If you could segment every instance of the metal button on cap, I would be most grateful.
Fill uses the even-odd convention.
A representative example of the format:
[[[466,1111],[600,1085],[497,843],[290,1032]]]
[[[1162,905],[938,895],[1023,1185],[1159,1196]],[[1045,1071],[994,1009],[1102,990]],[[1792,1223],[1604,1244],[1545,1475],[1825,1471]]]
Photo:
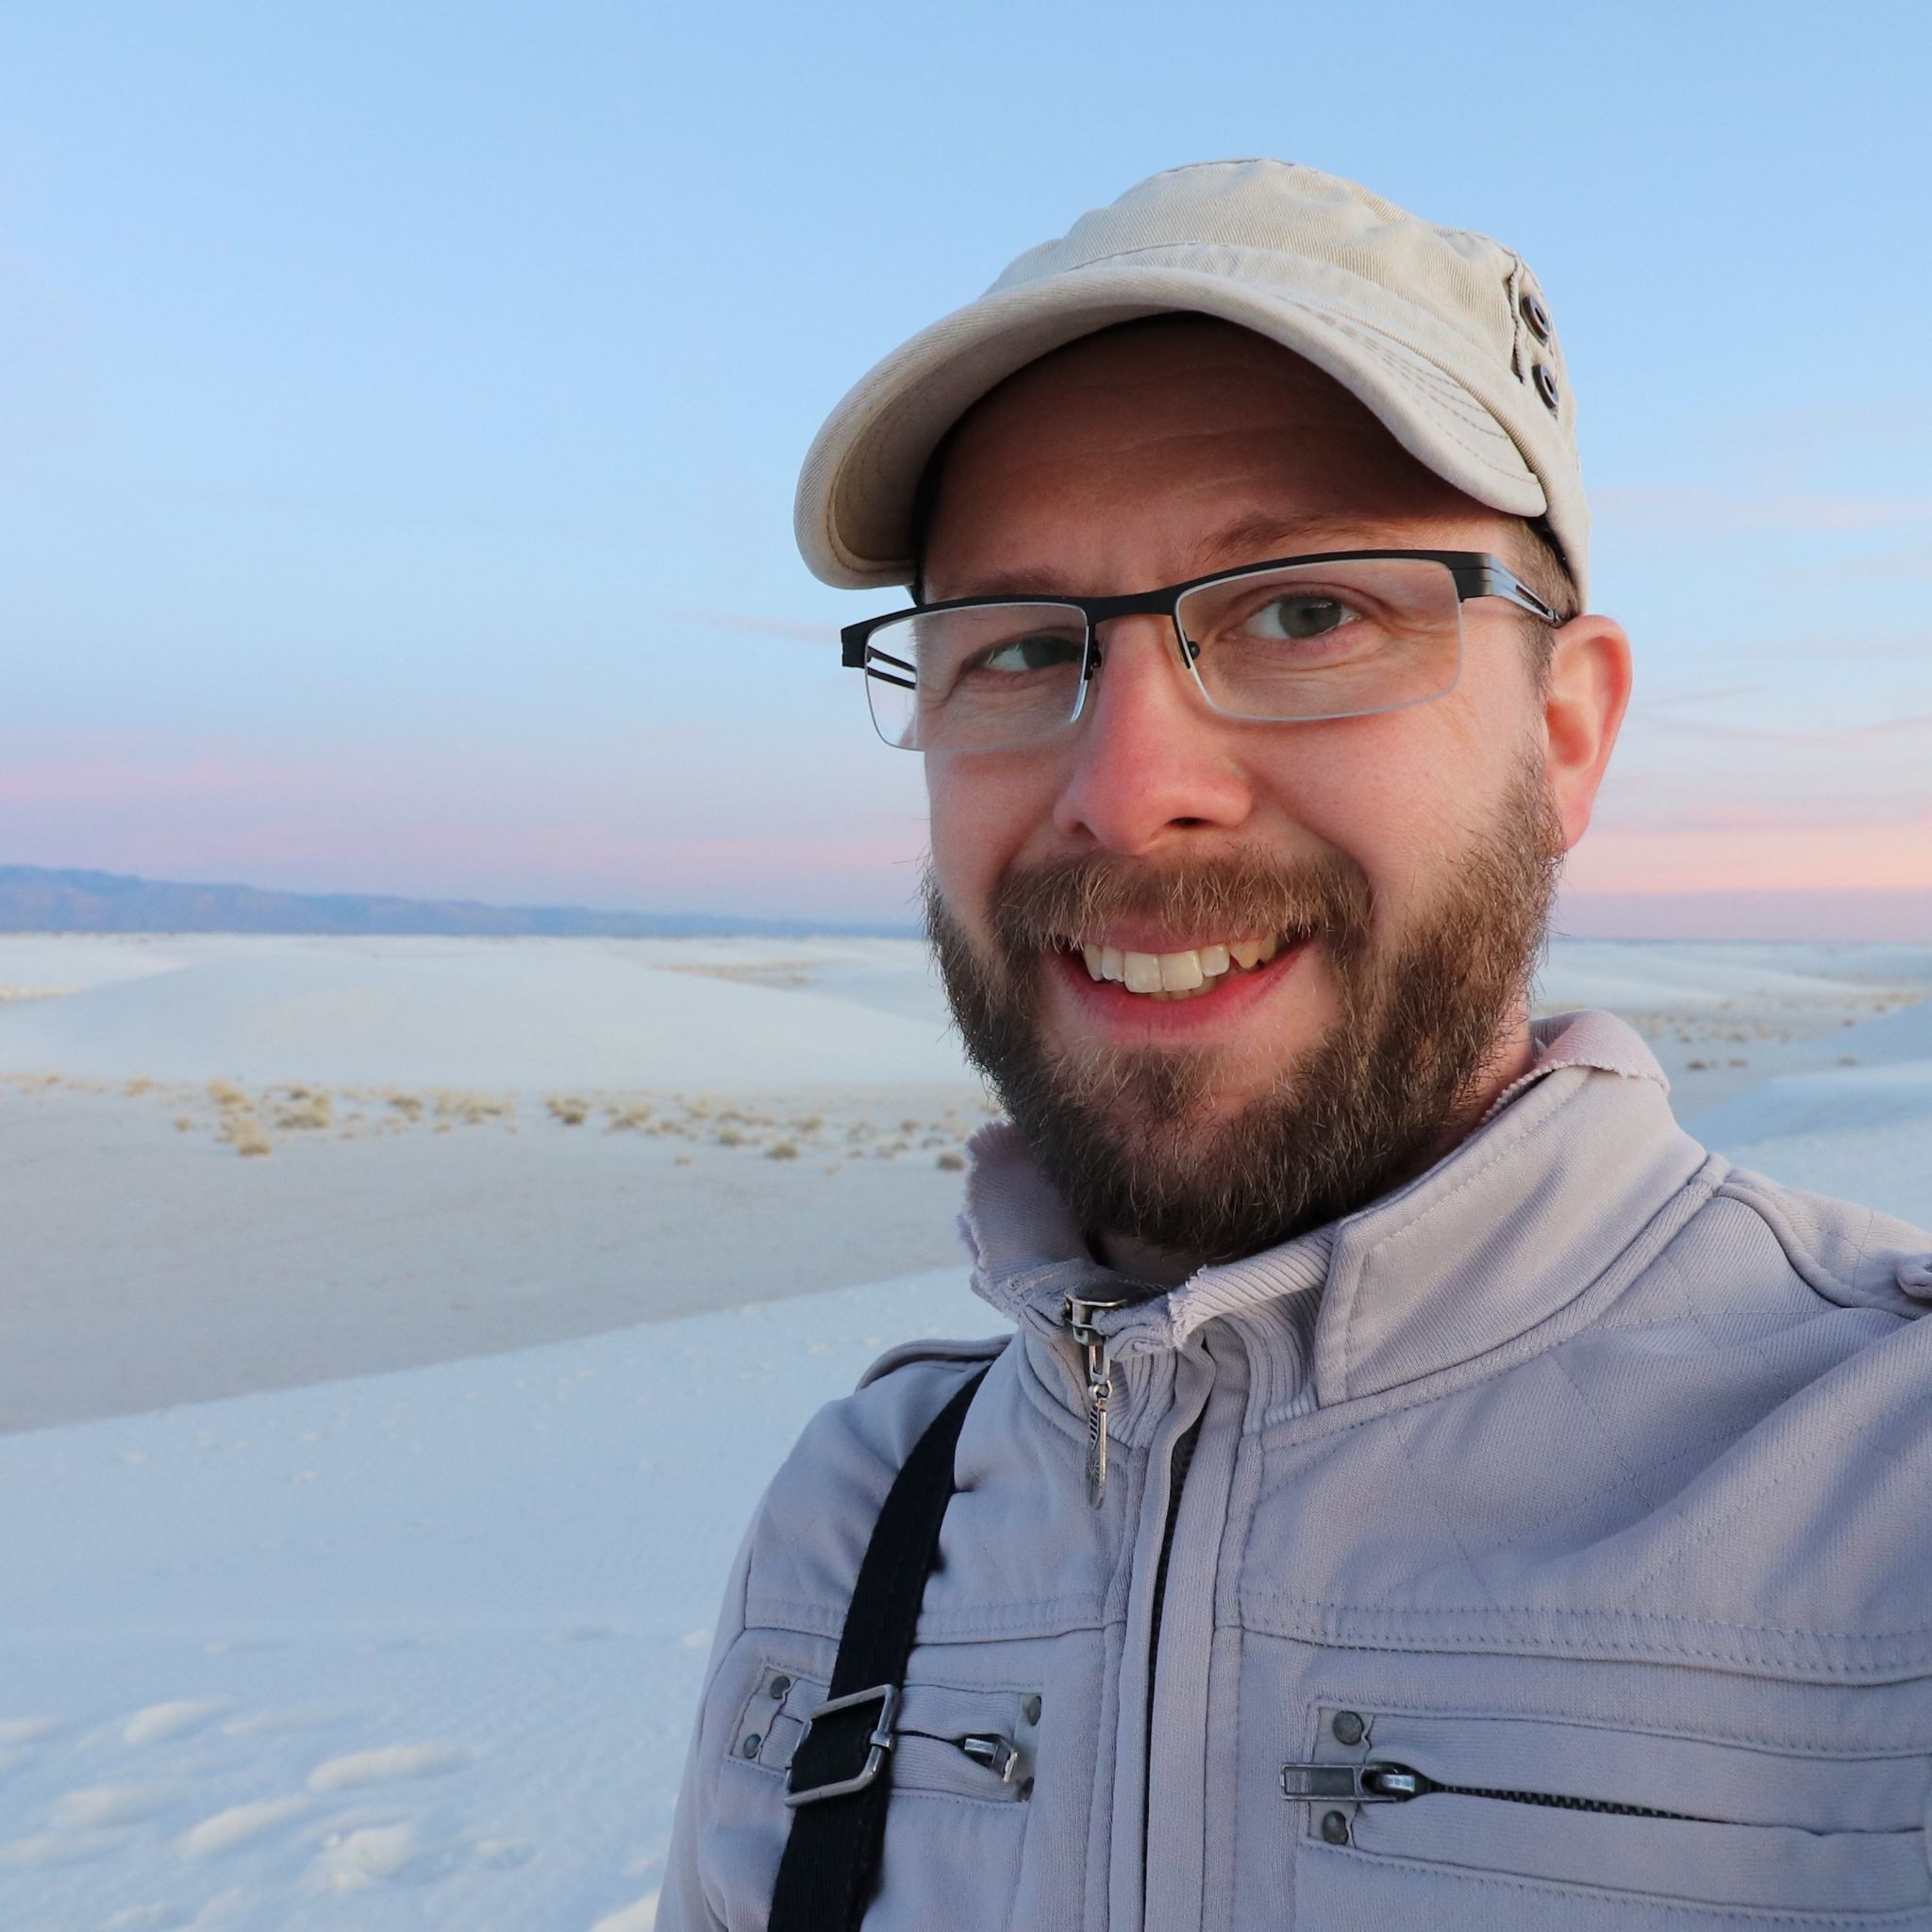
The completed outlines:
[[[782,1699],[788,1694],[791,1687],[791,1680],[788,1675],[778,1674],[771,1678],[768,1688],[768,1694],[774,1699]]]
[[[1558,408],[1558,388],[1555,375],[1547,364],[1538,363],[1533,370],[1533,379],[1539,394],[1550,409],[1554,412]]]
[[[1553,325],[1549,311],[1540,296],[1534,291],[1524,290],[1520,301],[1520,310],[1525,323],[1539,341],[1548,342]]]
[[[1329,1811],[1323,1816],[1320,1827],[1321,1835],[1325,1842],[1336,1845],[1346,1844],[1349,1840],[1349,1826],[1347,1818],[1341,1811]]]
[[[1366,1724],[1359,1714],[1349,1710],[1336,1712],[1331,1721],[1331,1731],[1336,1740],[1344,1745],[1351,1746],[1359,1743],[1366,1732]]]
[[[1041,1715],[1042,1704],[1041,1697],[1035,1694],[1028,1696],[1023,1707],[1023,1714],[1025,1722],[1030,1724],[1039,1723]]]
[[[752,1733],[745,1738],[741,1748],[742,1756],[748,1759],[757,1758],[763,1740],[759,1734]]]

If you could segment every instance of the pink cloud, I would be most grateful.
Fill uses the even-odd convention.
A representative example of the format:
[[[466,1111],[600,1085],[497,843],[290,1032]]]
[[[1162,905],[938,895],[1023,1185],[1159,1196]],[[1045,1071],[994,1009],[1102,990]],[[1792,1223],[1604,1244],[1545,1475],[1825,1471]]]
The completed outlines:
[[[1851,891],[1896,891],[1932,888],[1932,811],[1896,819],[1878,817],[1825,823],[1752,823],[1743,812],[1731,824],[1699,829],[1598,827],[1573,853],[1567,872],[1568,889],[1580,893],[1611,893],[1825,889]]]

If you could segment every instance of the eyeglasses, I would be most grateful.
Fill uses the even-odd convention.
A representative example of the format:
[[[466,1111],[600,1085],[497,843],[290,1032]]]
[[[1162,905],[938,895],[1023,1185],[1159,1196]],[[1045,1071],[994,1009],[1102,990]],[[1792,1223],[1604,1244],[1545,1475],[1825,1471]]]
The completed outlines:
[[[887,744],[910,750],[974,751],[1011,747],[1042,740],[1077,720],[1104,655],[1097,627],[1113,619],[1144,613],[1169,616],[1188,672],[1208,707],[1232,718],[1282,723],[1340,719],[1405,708],[1441,697],[1455,686],[1460,668],[1463,603],[1473,598],[1502,597],[1547,625],[1565,621],[1493,556],[1466,552],[1364,550],[1274,559],[1138,594],[1091,598],[992,597],[935,603],[862,621],[841,630],[842,663],[862,671],[874,724]]]

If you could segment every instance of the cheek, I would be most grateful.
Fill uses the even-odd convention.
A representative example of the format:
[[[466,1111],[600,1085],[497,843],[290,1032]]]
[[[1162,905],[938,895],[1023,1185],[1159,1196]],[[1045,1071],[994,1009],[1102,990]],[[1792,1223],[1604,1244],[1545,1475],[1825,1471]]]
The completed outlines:
[[[1257,788],[1272,805],[1272,817],[1303,850],[1311,842],[1337,851],[1362,872],[1374,891],[1380,917],[1400,925],[1411,908],[1439,892],[1443,873],[1466,850],[1492,809],[1496,761],[1447,704],[1308,727],[1256,774]]]
[[[932,862],[941,891],[957,915],[976,925],[999,878],[1050,827],[1054,794],[1044,761],[988,754],[950,757],[928,754],[925,764]]]

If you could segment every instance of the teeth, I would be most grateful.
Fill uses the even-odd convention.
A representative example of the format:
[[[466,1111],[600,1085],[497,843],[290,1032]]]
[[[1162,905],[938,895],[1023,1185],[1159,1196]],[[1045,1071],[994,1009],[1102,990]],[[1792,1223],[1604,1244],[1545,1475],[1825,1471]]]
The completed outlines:
[[[1199,953],[1191,951],[1158,956],[1160,990],[1164,991],[1189,991],[1202,985],[1206,975]]]
[[[1078,946],[1091,980],[1118,982],[1136,994],[1159,998],[1184,998],[1210,990],[1236,965],[1247,971],[1278,956],[1282,942],[1277,935],[1264,939],[1238,941],[1158,955],[1082,942]]]

